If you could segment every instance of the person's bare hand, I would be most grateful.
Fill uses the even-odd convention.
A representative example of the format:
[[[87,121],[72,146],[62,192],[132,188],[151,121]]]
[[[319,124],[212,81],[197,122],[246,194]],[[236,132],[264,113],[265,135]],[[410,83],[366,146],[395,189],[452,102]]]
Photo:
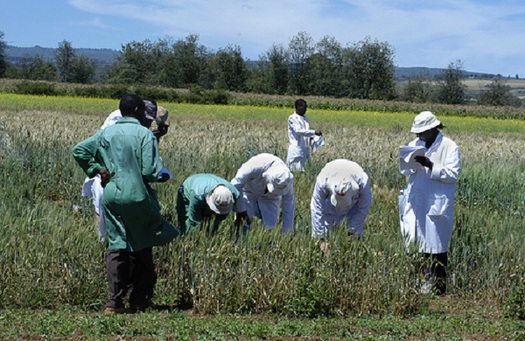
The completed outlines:
[[[248,221],[248,215],[246,211],[242,212],[237,212],[235,215],[235,224],[236,226],[240,226],[246,222]]]
[[[319,246],[321,251],[325,256],[329,256],[330,253],[329,248],[329,242],[323,239],[321,239],[319,243]]]
[[[431,169],[433,168],[433,164],[428,157],[424,156],[415,156],[415,161],[419,163],[423,166],[428,168]]]
[[[103,168],[99,170],[98,174],[100,175],[101,179],[101,183],[102,187],[105,187],[107,183],[108,183],[110,178],[110,174],[107,169]]]

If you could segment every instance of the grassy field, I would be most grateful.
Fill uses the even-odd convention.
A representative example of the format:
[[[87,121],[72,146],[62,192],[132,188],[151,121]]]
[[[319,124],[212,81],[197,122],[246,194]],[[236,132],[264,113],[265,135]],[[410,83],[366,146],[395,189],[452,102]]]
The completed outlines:
[[[397,147],[415,138],[409,131],[414,112],[387,113],[383,112],[312,110],[308,112],[313,128],[322,130],[327,144],[314,154],[305,174],[298,174],[294,181],[297,206],[294,238],[281,237],[278,232],[264,232],[257,220],[249,237],[236,242],[232,232],[233,217],[224,222],[217,236],[208,239],[201,231],[154,251],[159,275],[155,301],[159,307],[143,314],[108,317],[101,313],[106,296],[104,246],[97,242],[91,202],[79,195],[84,176],[71,156],[71,146],[95,132],[109,113],[117,107],[119,101],[60,97],[47,98],[0,94],[0,117],[5,123],[0,130],[0,174],[2,185],[0,199],[0,337],[11,338],[148,339],[259,339],[265,337],[271,339],[519,339],[524,339],[525,245],[524,223],[525,211],[525,121],[451,116],[442,117],[446,133],[461,147],[463,169],[458,186],[455,230],[451,247],[449,295],[442,298],[424,295],[415,290],[411,260],[404,253],[398,229],[397,195],[406,180],[397,172]],[[211,172],[230,180],[240,165],[253,155],[265,151],[286,158],[286,119],[293,109],[241,106],[212,106],[160,103],[170,111],[170,131],[159,144],[164,163],[176,176],[169,183],[155,184],[165,217],[173,221],[176,189],[185,177],[198,172]],[[325,163],[336,158],[348,158],[360,163],[373,181],[373,202],[362,240],[348,240],[341,229],[333,237],[331,254],[325,258],[309,235],[309,202],[316,176]]]

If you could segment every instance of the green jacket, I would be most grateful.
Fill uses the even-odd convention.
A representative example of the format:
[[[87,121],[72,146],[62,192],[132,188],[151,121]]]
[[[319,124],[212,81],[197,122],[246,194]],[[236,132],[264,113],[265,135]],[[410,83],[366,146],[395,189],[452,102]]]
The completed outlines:
[[[183,231],[194,228],[213,215],[213,213],[206,203],[206,197],[211,190],[220,185],[226,186],[232,193],[235,202],[238,200],[240,193],[230,182],[216,175],[207,173],[195,174],[186,178],[182,185],[183,189],[183,206],[179,204],[177,210],[180,217],[185,216],[186,218],[182,227]],[[215,232],[219,225],[228,215],[222,215],[216,214],[213,229]],[[183,224],[179,220],[179,224]]]
[[[148,129],[140,125],[139,121],[131,117],[124,117],[113,125],[99,131],[95,134],[74,146],[72,150],[75,160],[89,177],[95,176],[101,168],[106,168],[110,174],[110,181],[105,185],[102,202],[109,246],[109,250],[118,250],[137,251],[146,248],[167,243],[180,234],[179,230],[162,218],[158,201],[155,192],[148,183],[156,180],[162,166],[158,151],[157,139]]]

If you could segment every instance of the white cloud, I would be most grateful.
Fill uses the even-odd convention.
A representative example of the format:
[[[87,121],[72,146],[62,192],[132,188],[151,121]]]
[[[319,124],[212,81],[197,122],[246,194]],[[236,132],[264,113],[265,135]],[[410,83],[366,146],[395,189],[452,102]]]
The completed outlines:
[[[231,44],[239,45],[244,55],[254,58],[268,50],[274,43],[286,45],[293,36],[302,31],[309,33],[316,42],[324,36],[332,36],[343,45],[360,41],[367,37],[387,42],[396,50],[396,63],[401,66],[418,66],[442,67],[458,59],[464,60],[467,68],[470,60],[477,63],[471,67],[480,67],[483,63],[481,56],[487,55],[493,58],[524,54],[525,50],[520,44],[524,37],[525,8],[519,0],[497,3],[487,0],[446,0],[435,2],[412,0],[393,1],[389,0],[281,0],[227,0],[223,1],[201,0],[69,0],[70,4],[83,11],[96,15],[106,22],[112,18],[129,19],[131,28],[136,23],[142,22],[141,27],[147,26],[152,39],[168,36],[180,39],[190,34],[198,34],[203,45],[215,49]]]

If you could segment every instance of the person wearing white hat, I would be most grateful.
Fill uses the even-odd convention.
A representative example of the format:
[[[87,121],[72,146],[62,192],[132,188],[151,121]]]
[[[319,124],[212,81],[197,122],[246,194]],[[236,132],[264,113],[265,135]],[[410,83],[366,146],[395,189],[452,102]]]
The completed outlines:
[[[366,218],[368,214],[372,199],[372,195],[368,176],[358,163],[345,159],[336,159],[326,164],[320,172],[317,177],[311,201],[311,210],[312,236],[323,240],[327,240],[335,225],[342,223],[345,218],[347,223],[348,234],[354,236],[359,237],[362,235]]]
[[[411,132],[416,134],[417,138],[409,143],[408,147],[423,149],[424,155],[414,156],[414,163],[399,155],[399,170],[408,180],[406,187],[399,195],[399,205],[401,230],[408,253],[415,248],[427,258],[429,265],[424,267],[425,282],[421,289],[424,293],[431,290],[439,294],[446,294],[446,285],[449,244],[451,239],[454,221],[453,216],[456,186],[461,169],[460,150],[456,143],[441,133],[443,125],[431,111],[423,111],[416,116],[412,125]]]
[[[239,196],[239,191],[228,181],[216,175],[207,173],[198,173],[190,176],[184,180],[178,191],[176,206],[179,226],[183,234],[185,234],[194,229],[201,223],[210,223],[214,216],[214,222],[212,230],[207,230],[212,233],[216,232],[221,222],[228,216]]]
[[[254,216],[256,216],[262,220],[263,226],[267,229],[272,229],[276,227],[278,223],[279,213],[279,207],[282,200],[282,234],[293,234],[293,230],[295,209],[295,200],[293,186],[293,175],[287,166],[281,159],[274,155],[266,153],[261,153],[251,158],[240,167],[231,182],[240,192],[240,197],[235,207],[236,217],[236,222],[238,226],[244,222],[248,228]]]
[[[288,130],[289,144],[287,158],[286,162],[291,171],[300,171],[304,172],[306,163],[310,156],[310,151],[312,140],[316,137],[322,140],[322,132],[319,130],[311,130],[308,118],[306,117],[307,105],[306,101],[302,99],[295,100],[295,112],[288,117]]]

